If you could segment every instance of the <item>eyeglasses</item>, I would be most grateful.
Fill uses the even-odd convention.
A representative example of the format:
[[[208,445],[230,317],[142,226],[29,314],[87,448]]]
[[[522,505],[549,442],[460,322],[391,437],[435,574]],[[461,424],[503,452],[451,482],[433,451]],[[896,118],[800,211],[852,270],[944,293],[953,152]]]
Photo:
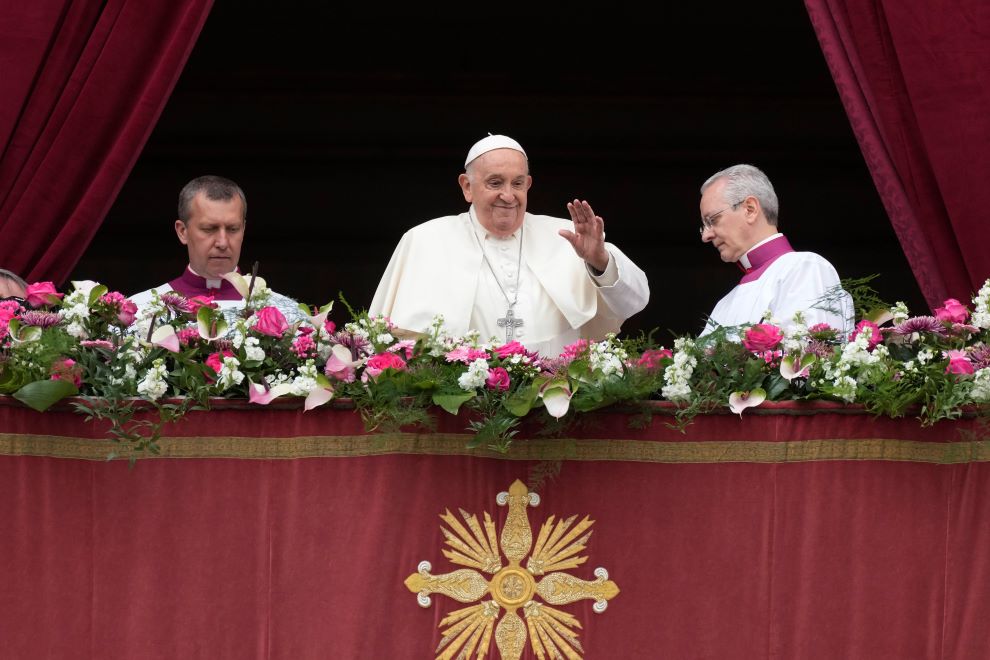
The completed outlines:
[[[23,306],[26,302],[25,298],[18,296],[8,296],[6,297],[0,297],[0,302],[10,301],[14,301]]]
[[[727,211],[734,210],[745,201],[745,198],[718,211],[707,216],[702,216],[701,221],[701,225],[699,228],[699,233],[703,234],[707,229],[711,229],[715,227],[720,216]]]

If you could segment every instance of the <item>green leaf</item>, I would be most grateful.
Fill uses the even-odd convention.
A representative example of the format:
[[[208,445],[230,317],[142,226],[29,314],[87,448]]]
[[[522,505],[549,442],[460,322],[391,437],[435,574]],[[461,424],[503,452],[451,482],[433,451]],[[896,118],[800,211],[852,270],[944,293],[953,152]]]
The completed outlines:
[[[26,405],[40,412],[47,410],[51,405],[68,396],[72,396],[78,393],[78,389],[70,382],[63,380],[41,380],[26,384],[12,395]]]
[[[100,284],[93,287],[90,291],[88,299],[88,307],[92,307],[95,302],[108,292],[108,288],[104,285]]]
[[[466,392],[458,394],[443,394],[437,393],[433,394],[432,399],[433,403],[439,406],[449,413],[456,415],[461,405],[476,396],[474,392]]]
[[[529,387],[521,388],[504,400],[503,404],[504,408],[513,415],[517,417],[523,417],[529,413],[538,397],[539,387],[535,385],[530,385]]]
[[[782,394],[788,390],[790,386],[790,382],[778,374],[773,374],[767,377],[768,384],[765,391],[767,399],[773,401],[778,399]],[[754,392],[758,390],[753,390]]]

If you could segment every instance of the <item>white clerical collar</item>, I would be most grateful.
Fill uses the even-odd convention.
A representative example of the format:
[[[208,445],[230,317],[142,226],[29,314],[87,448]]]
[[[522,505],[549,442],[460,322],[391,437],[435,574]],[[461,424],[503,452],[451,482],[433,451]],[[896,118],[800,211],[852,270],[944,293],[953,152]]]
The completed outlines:
[[[741,256],[738,261],[746,269],[750,269],[752,266],[748,256],[748,254],[757,248],[779,237],[783,236],[783,234],[778,232],[760,241],[749,248],[746,253]]]
[[[497,236],[489,232],[480,222],[477,218],[473,204],[469,209],[469,215],[471,219],[473,228],[479,239],[483,241],[490,238],[496,241],[511,241],[519,239],[519,229],[508,236],[503,237]]]
[[[209,278],[201,275],[194,270],[191,265],[187,265],[187,269],[192,273],[197,276],[203,278],[205,281],[205,287],[208,289],[220,289],[222,284],[224,280],[220,278]]]

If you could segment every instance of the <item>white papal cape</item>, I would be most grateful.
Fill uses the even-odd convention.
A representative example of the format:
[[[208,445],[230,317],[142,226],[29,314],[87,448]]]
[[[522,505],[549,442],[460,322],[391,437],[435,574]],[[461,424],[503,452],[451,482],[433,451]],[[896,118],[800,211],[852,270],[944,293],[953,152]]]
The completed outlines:
[[[609,332],[618,332],[623,321],[644,308],[650,298],[646,274],[614,245],[605,243],[619,278],[610,286],[597,286],[584,261],[577,256],[569,242],[557,234],[560,229],[574,230],[570,220],[526,213],[522,235],[522,261],[552,302],[550,312],[526,319],[520,341],[530,349],[554,356],[566,345],[580,338],[601,339]],[[480,332],[483,339],[504,336],[505,330],[498,327],[470,327],[481,279],[486,266],[470,212],[430,220],[407,231],[396,247],[369,309],[369,314],[388,316],[397,327],[408,332],[423,332],[429,329],[436,315],[443,315],[446,330],[460,336],[473,329]]]

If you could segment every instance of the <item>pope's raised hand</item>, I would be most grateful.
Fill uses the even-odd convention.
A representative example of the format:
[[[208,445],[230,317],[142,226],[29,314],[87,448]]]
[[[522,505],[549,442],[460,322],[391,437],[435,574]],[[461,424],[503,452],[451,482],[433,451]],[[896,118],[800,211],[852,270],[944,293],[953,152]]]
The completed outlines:
[[[609,256],[604,245],[604,221],[600,216],[596,215],[588,202],[576,199],[566,205],[574,226],[574,231],[560,230],[559,235],[569,241],[577,254],[581,258],[601,273],[607,268]]]

